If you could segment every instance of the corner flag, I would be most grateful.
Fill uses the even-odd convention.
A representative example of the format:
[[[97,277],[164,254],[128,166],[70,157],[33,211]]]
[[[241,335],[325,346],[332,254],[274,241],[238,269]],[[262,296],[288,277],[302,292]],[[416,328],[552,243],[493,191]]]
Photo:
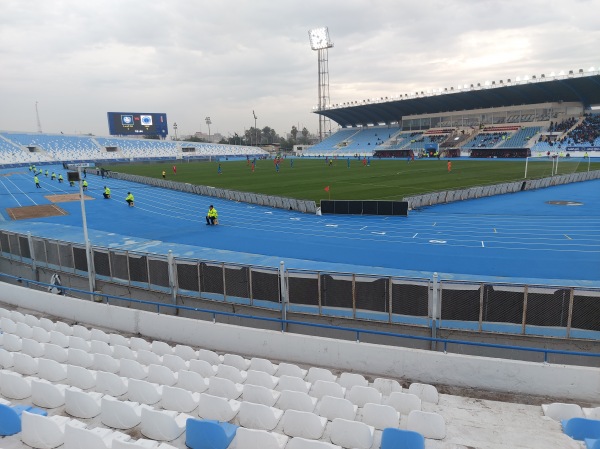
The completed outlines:
[[[331,187],[327,186],[323,189],[327,192],[329,192],[330,188]]]

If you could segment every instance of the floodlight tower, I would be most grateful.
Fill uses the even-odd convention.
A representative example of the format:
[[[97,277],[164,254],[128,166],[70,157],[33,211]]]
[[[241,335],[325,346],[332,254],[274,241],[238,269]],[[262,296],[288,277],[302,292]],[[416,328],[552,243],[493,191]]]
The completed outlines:
[[[208,140],[210,144],[211,142],[211,135],[210,126],[212,123],[211,119],[208,115],[206,118],[205,116],[205,121],[208,127],[208,133],[209,137]]]
[[[322,111],[330,104],[329,89],[328,54],[328,49],[333,47],[333,43],[329,39],[328,27],[322,27],[309,30],[309,39],[312,50],[317,51],[318,57],[318,111]],[[319,140],[323,141],[323,134],[328,132],[331,133],[331,122],[329,118],[319,113]]]

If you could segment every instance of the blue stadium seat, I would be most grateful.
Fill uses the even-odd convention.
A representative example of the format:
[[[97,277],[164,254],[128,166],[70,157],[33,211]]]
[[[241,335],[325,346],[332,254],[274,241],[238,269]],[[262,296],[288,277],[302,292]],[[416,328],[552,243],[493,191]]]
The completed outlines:
[[[29,406],[20,405],[12,406],[0,404],[0,436],[9,436],[21,432],[21,416],[24,411],[44,416],[47,416],[47,411]]]
[[[589,449],[600,449],[600,439],[592,439],[586,438],[585,440],[586,448]]]
[[[224,422],[213,420],[209,420],[189,418],[186,423],[186,446],[192,449],[226,449],[230,444],[234,437],[239,426]]]
[[[425,441],[424,436],[417,432],[393,428],[385,428],[383,431],[380,449],[424,449],[425,445]]]
[[[576,440],[582,441],[586,439],[600,439],[600,420],[596,420],[577,417],[562,421],[563,432],[572,438]]]

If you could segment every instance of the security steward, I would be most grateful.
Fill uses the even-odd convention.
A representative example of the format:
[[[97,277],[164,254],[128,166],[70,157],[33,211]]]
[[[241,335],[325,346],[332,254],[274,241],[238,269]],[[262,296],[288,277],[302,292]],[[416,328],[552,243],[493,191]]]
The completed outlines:
[[[217,210],[212,206],[214,205],[210,205],[209,208],[206,218],[206,224],[209,225],[218,225],[218,215]]]
[[[111,197],[111,189],[106,186],[104,186],[104,191],[103,193],[104,199],[110,199]]]
[[[132,193],[130,192],[128,192],[126,197],[125,200],[128,203],[129,207],[134,207],[134,197]]]

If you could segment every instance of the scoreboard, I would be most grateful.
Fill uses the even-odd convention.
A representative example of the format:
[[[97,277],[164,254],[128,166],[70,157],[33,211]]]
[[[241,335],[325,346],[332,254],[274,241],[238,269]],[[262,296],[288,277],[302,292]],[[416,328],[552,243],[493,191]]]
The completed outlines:
[[[149,135],[157,135],[165,138],[168,134],[167,118],[165,113],[142,113],[120,112],[107,112],[108,119],[109,131],[109,135],[138,135],[142,136]]]

